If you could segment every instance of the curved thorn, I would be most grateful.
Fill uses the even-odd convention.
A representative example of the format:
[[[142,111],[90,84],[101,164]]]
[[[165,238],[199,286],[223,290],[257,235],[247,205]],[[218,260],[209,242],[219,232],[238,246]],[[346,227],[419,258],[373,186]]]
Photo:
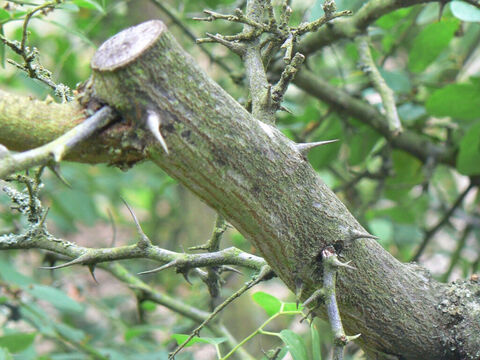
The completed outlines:
[[[96,265],[94,264],[90,264],[88,265],[89,271],[92,277],[96,284],[100,284],[99,283],[96,278],[95,273],[94,273]]]
[[[243,275],[243,273],[237,269],[230,266],[225,265],[220,268],[224,271],[228,271],[233,272],[238,274]]]
[[[69,188],[72,189],[72,186],[61,173],[60,171],[60,167],[58,163],[54,164],[56,165],[52,165],[48,166],[48,167],[63,184]]]
[[[188,273],[188,269],[187,271],[183,271],[182,274],[184,278],[189,285],[193,285],[189,278]]]
[[[148,129],[151,133],[157,140],[160,144],[168,156],[169,152],[169,151],[166,143],[159,129],[161,123],[160,118],[160,117],[155,111],[151,110],[147,110],[147,115],[146,124]]]
[[[378,237],[365,232],[366,233],[355,230],[353,230],[349,233],[351,234],[350,241],[356,240],[362,238],[366,238],[378,240],[379,239]]]
[[[160,267],[154,269],[141,272],[138,273],[138,275],[141,275],[154,273],[159,272],[174,266],[177,264],[177,260],[174,260]]]
[[[352,341],[360,337],[361,335],[360,333],[352,336],[346,336],[347,340],[348,341]]]
[[[332,265],[338,267],[344,267],[349,269],[356,270],[356,268],[348,264],[352,261],[349,261],[345,263],[339,261],[336,257],[332,259]]]
[[[78,264],[80,264],[88,260],[88,255],[86,254],[84,254],[73,260],[56,266],[44,267],[46,266],[39,267],[39,269],[50,270],[54,270],[71,266]]]
[[[142,237],[146,237],[135,214],[132,209],[123,197],[120,197],[129,211],[133,219],[137,229],[137,231]]]
[[[307,307],[310,303],[323,297],[324,296],[324,292],[323,288],[316,290],[302,305],[303,307]]]
[[[333,139],[335,140],[330,140],[317,142],[305,143],[301,143],[295,144],[295,147],[302,155],[306,156],[310,150],[316,147],[321,146],[339,141],[339,139]]]

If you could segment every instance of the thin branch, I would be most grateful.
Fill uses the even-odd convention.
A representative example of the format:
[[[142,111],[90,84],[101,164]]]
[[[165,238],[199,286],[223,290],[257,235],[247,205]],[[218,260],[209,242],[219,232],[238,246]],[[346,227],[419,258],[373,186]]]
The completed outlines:
[[[136,294],[138,298],[151,301],[167,308],[178,314],[190,319],[195,322],[200,323],[205,321],[208,317],[209,313],[201,310],[191,305],[187,304],[176,298],[171,297],[158,291],[132,274],[122,265],[118,263],[101,264],[101,268],[107,271],[124,283]],[[206,325],[213,334],[217,337],[227,337],[226,343],[230,349],[235,348],[238,342],[228,330],[225,326],[217,322],[211,322]],[[242,359],[253,360],[253,357],[244,349],[239,349]]]
[[[453,270],[457,263],[460,258],[460,255],[462,251],[466,244],[466,241],[468,237],[473,229],[473,226],[469,225],[467,225],[464,230],[457,243],[457,245],[453,253],[450,257],[450,263],[447,270],[445,272],[441,277],[441,281],[446,282],[447,282]]]
[[[380,95],[386,113],[385,117],[388,125],[388,129],[392,132],[392,136],[396,136],[403,131],[399,116],[397,110],[394,94],[392,90],[387,84],[381,75],[373,59],[370,48],[368,37],[363,35],[356,38],[357,49],[358,49],[360,60],[360,67],[364,73],[368,76],[371,82]]]
[[[448,222],[455,211],[462,203],[467,194],[476,186],[474,182],[470,182],[469,186],[460,194],[452,205],[445,213],[439,221],[430,229],[425,232],[423,240],[415,254],[412,259],[412,261],[418,261],[424,250],[438,230],[444,226]]]
[[[197,246],[191,247],[190,246],[189,250],[205,250],[211,252],[218,251],[219,249],[220,242],[225,232],[228,228],[228,224],[223,216],[217,213],[217,215],[211,237],[205,244]]]
[[[39,12],[46,13],[55,9],[55,7],[63,2],[58,0],[46,2],[28,11],[25,16],[22,27],[22,36],[21,41],[12,41],[0,34],[0,40],[13,51],[24,59],[24,65],[17,63],[10,59],[6,61],[21,70],[26,72],[30,78],[37,79],[47,85],[54,90],[55,95],[61,98],[64,102],[73,100],[72,92],[70,88],[63,84],[56,84],[52,79],[52,74],[40,64],[38,57],[38,51],[34,46],[31,50],[28,46],[26,46],[28,38],[28,26],[33,17]],[[23,3],[27,5],[36,5],[38,4]]]
[[[177,354],[195,337],[199,336],[202,329],[207,325],[226,307],[236,299],[251,288],[260,282],[267,279],[271,277],[272,271],[268,265],[264,265],[260,270],[258,274],[218,306],[215,309],[198,327],[194,329],[190,336],[171,353],[169,355],[169,360],[174,359],[176,354]]]
[[[407,0],[403,1],[393,0],[371,0],[365,2],[363,6],[352,16],[347,18],[343,18],[336,21],[332,27],[321,27],[318,31],[303,39],[299,44],[298,51],[307,56],[319,51],[324,47],[332,44],[346,38],[353,38],[365,32],[368,26],[372,24],[379,18],[384,15],[401,8],[409,7],[418,4],[431,2],[431,0]]]
[[[168,6],[165,1],[157,0],[151,0],[162,12],[166,14],[171,21],[180,28],[185,35],[195,43],[197,43],[202,52],[204,52],[212,63],[216,63],[229,74],[233,71],[229,67],[225,62],[221,59],[215,56],[207,49],[199,43],[197,42],[197,38],[192,32],[184,23],[175,12],[175,11]]]
[[[339,261],[334,248],[331,246],[327,246],[322,252],[323,276],[323,284],[322,288],[315,291],[303,304],[304,307],[313,302],[318,303],[319,299],[325,302],[328,317],[331,329],[334,335],[334,351],[333,360],[343,360],[344,356],[344,346],[350,341],[358,338],[360,334],[353,336],[347,336],[344,331],[336,298],[336,277],[338,268],[342,267],[354,270],[356,269],[347,263],[343,263]]]
[[[110,107],[106,106],[101,109],[77,126],[55,140],[38,148],[13,155],[8,154],[3,156],[0,160],[0,179],[15,172],[21,171],[35,166],[53,164],[57,163],[65,157],[76,145],[92,136],[97,131],[105,127],[114,121],[116,117],[115,113]]]
[[[384,136],[388,141],[392,147],[401,149],[409,153],[425,162],[432,157],[445,164],[450,165],[455,164],[455,153],[453,148],[437,144],[425,137],[408,130],[394,137],[389,129],[384,115],[378,112],[376,108],[362,100],[356,98],[345,91],[336,87],[310,71],[302,69],[297,74],[293,82],[300,88],[309,94],[331,105],[332,108],[338,111],[344,112],[352,116],[366,124]]]

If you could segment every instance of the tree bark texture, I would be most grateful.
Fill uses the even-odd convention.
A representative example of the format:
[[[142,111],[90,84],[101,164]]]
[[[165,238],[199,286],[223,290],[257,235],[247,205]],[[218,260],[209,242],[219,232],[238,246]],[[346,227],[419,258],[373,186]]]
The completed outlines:
[[[101,46],[92,60],[94,97],[116,109],[123,116],[122,129],[128,129],[114,150],[117,155],[131,148],[147,156],[221,214],[251,241],[279,277],[293,292],[298,281],[304,284],[303,301],[322,284],[321,250],[328,245],[334,245],[345,260],[351,260],[357,270],[340,269],[338,275],[337,290],[340,312],[348,335],[362,334],[358,341],[370,359],[477,359],[480,355],[480,286],[474,282],[444,285],[432,280],[427,271],[416,265],[400,263],[372,239],[356,238],[365,231],[344,205],[323,182],[293,142],[274,127],[258,121],[200,69],[193,60],[177,43],[161,21],[150,21],[120,32]],[[145,124],[153,111],[160,120],[160,131],[168,146],[168,155]],[[324,309],[320,307],[317,313],[324,318]]]

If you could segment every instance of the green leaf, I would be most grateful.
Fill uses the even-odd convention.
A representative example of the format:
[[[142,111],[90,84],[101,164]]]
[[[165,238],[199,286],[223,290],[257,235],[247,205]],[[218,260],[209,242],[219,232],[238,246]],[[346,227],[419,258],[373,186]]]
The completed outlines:
[[[84,8],[92,10],[96,10],[102,13],[103,14],[105,14],[105,11],[103,7],[95,1],[91,0],[74,0],[73,3],[81,8]]]
[[[384,248],[388,247],[393,239],[393,226],[392,222],[386,219],[375,218],[368,223],[370,232],[374,235],[379,237],[378,241]]]
[[[380,68],[380,73],[389,87],[396,93],[409,93],[412,87],[408,74],[404,71],[399,70],[395,71],[388,71]]]
[[[63,323],[55,323],[54,326],[55,330],[64,338],[74,342],[80,343],[86,339],[86,335],[85,332],[80,329],[77,329]]]
[[[218,345],[226,341],[227,339],[226,337],[212,338],[205,338],[195,337],[189,341],[185,347],[189,347],[197,343],[204,343],[214,345]],[[176,340],[178,345],[182,344],[185,340],[186,341],[189,336],[190,335],[182,334],[173,334],[172,337]]]
[[[257,292],[252,295],[253,300],[264,309],[269,316],[273,316],[279,312],[281,308],[282,302],[274,296],[264,292]]]
[[[361,163],[365,161],[379,139],[380,137],[378,133],[367,126],[362,126],[357,128],[352,138],[348,140],[349,146],[349,164],[353,166]]]
[[[448,116],[462,120],[470,120],[480,118],[480,86],[476,83],[461,83],[448,85],[434,92],[428,99],[426,103],[427,112],[431,115],[439,117],[444,116]]]
[[[144,310],[148,312],[152,312],[157,308],[157,304],[155,302],[148,300],[144,300],[146,301],[142,301],[140,307]]]
[[[96,48],[96,45],[86,36],[81,32],[76,30],[70,26],[66,26],[63,24],[53,20],[48,20],[41,18],[38,19],[40,20],[53,25],[64,31],[73,35],[82,40],[89,45],[94,48]]]
[[[299,311],[303,310],[303,307],[300,303],[298,306],[298,310],[297,308],[297,304],[293,302],[286,302],[288,303],[284,303],[283,310],[281,311],[286,312]]]
[[[411,8],[404,8],[393,11],[379,18],[376,22],[376,24],[380,27],[384,29],[390,29],[399,24],[399,22],[409,14],[413,8],[409,7]]]
[[[150,325],[141,325],[137,326],[131,327],[126,331],[125,332],[124,337],[126,341],[130,341],[130,340],[139,336],[143,334],[151,332],[155,330],[158,330],[159,328],[158,326]]]
[[[397,108],[399,116],[404,124],[411,124],[415,122],[417,120],[425,115],[426,115],[426,110],[424,106],[416,104],[409,102],[408,102],[401,105]]]
[[[459,172],[465,175],[480,175],[480,122],[476,122],[467,132],[460,142],[460,148],[459,152],[457,156],[457,164],[456,166]]]
[[[49,302],[59,310],[63,312],[76,313],[80,313],[85,309],[82,305],[71,298],[61,290],[51,287],[43,285],[34,285],[25,288],[25,291],[31,295],[39,299]]]
[[[24,333],[16,332],[18,333],[13,333],[5,335],[0,337],[0,347],[6,348],[9,352],[16,353],[23,351],[32,345],[37,333]]]
[[[33,279],[22,274],[16,271],[11,264],[4,260],[0,260],[0,278],[9,283],[10,284],[21,286],[26,286],[34,283]]]
[[[314,325],[310,327],[311,333],[312,358],[314,360],[322,360],[321,351],[320,336],[317,327]]]
[[[331,116],[325,121],[324,121],[320,129],[315,133],[315,137],[310,141],[319,141],[339,139],[338,142],[333,143],[313,149],[309,152],[308,157],[310,164],[317,170],[326,166],[332,162],[338,160],[338,153],[342,145],[343,131],[341,121],[335,116]]]
[[[280,336],[283,342],[286,344],[288,349],[294,360],[308,360],[307,349],[304,341],[302,337],[290,330],[285,329],[280,332]]]
[[[408,66],[411,71],[419,73],[425,70],[440,54],[448,45],[453,37],[458,27],[458,21],[447,20],[430,24],[425,27],[414,40],[409,56]]]
[[[11,19],[11,13],[2,8],[0,8],[0,23],[3,24],[9,20]],[[3,36],[3,33],[2,34]]]
[[[450,4],[450,8],[454,16],[463,21],[470,22],[480,22],[480,9],[472,5],[462,1],[451,1]]]

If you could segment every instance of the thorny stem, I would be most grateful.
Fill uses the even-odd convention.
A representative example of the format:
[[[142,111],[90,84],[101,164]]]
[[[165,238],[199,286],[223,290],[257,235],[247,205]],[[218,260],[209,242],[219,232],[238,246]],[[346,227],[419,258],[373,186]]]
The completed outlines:
[[[261,53],[260,38],[256,37],[248,43],[247,42],[245,53],[243,57],[248,82],[249,92],[252,102],[252,115],[259,120],[268,124],[275,124],[275,112],[272,112],[267,105],[268,101],[268,90],[270,85],[267,78]],[[248,0],[246,10],[246,17],[258,23],[262,23],[264,19],[264,7],[260,0]],[[257,29],[245,23],[243,33],[249,33]]]
[[[0,179],[15,172],[25,170],[32,167],[40,165],[57,164],[69,152],[73,149],[81,142],[91,137],[94,133],[110,124],[116,118],[114,110],[107,106],[101,109],[77,126],[55,140],[38,148],[19,153],[12,155],[8,152],[0,157]]]
[[[402,127],[396,106],[394,94],[391,88],[387,84],[381,75],[373,59],[370,49],[369,41],[367,36],[359,36],[356,40],[357,48],[359,52],[360,60],[359,66],[368,77],[371,82],[380,95],[385,111],[389,130],[391,131],[393,136],[395,136],[402,132]]]
[[[151,0],[159,9],[169,17],[171,21],[181,29],[187,37],[195,42],[197,38],[192,32],[177,15],[174,10],[169,7],[164,1],[158,0]],[[201,43],[197,43],[200,49],[205,53],[212,63],[216,63],[225,71],[230,74],[232,71],[225,62],[221,59],[215,56],[207,49]]]
[[[36,7],[26,13],[22,28],[22,38],[20,42],[7,40],[7,38],[0,34],[0,40],[13,51],[22,57],[24,61],[23,65],[17,63],[11,59],[7,59],[7,62],[27,73],[30,78],[39,80],[53,89],[56,96],[59,96],[64,102],[73,100],[70,89],[65,84],[56,84],[51,78],[52,74],[38,62],[38,51],[35,47],[31,49],[26,46],[28,38],[28,27],[29,23],[36,13],[41,11],[45,13],[54,9],[57,5],[61,4],[64,0],[53,0],[55,1],[50,1]],[[23,3],[23,5],[37,5],[30,3]]]
[[[323,286],[325,299],[325,303],[328,317],[331,328],[334,335],[334,351],[333,360],[343,360],[344,356],[344,348],[348,341],[359,336],[351,337],[347,337],[344,331],[336,298],[336,276],[338,267],[348,267],[348,264],[344,264],[339,261],[333,247],[327,247],[322,251],[323,271]]]
[[[222,303],[216,307],[216,308],[202,324],[195,328],[188,338],[181,344],[171,353],[169,355],[169,360],[174,358],[194,337],[199,336],[201,330],[215,318],[217,314],[223,310],[227,306],[236,299],[251,288],[260,282],[271,277],[272,272],[269,266],[265,264],[262,268],[257,275],[248,282],[228,298]]]

